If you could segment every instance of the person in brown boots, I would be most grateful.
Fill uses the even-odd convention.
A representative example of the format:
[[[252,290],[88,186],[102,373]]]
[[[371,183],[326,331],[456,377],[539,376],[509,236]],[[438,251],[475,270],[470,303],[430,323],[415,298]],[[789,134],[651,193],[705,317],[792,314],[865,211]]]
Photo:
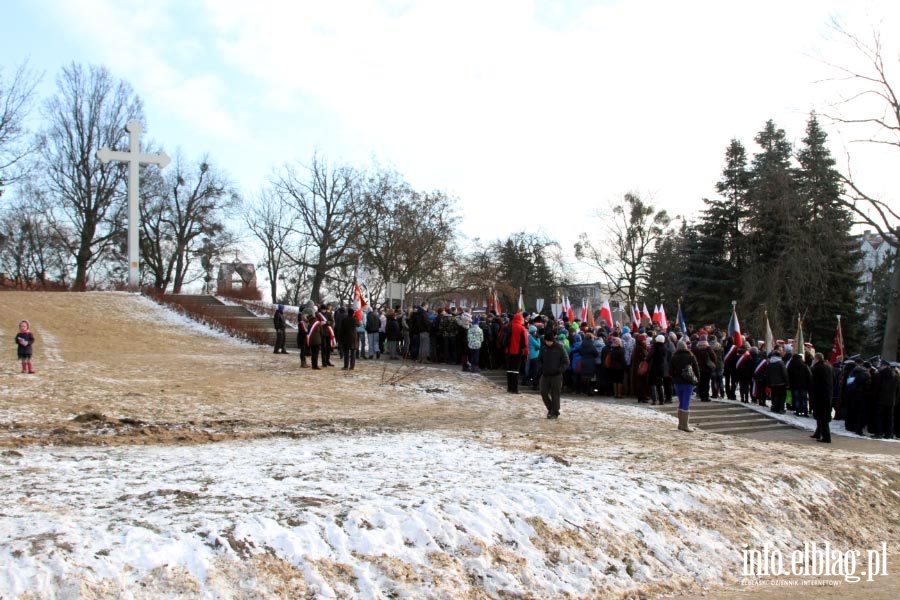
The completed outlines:
[[[688,426],[689,418],[690,402],[694,387],[700,379],[700,368],[695,356],[688,348],[684,341],[679,341],[675,352],[672,357],[670,368],[676,393],[679,400],[678,417],[678,429],[687,432],[694,431]]]
[[[26,319],[19,322],[19,331],[15,338],[17,346],[17,355],[22,367],[22,373],[34,374],[32,363],[34,337],[30,329],[30,324]]]

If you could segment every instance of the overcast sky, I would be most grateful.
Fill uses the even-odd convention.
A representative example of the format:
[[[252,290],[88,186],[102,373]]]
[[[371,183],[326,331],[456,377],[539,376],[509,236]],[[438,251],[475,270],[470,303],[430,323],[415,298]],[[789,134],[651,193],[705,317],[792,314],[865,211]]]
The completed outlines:
[[[366,166],[374,161],[399,170],[418,189],[442,189],[460,198],[465,235],[492,240],[520,230],[542,231],[570,248],[579,231],[598,231],[603,225],[593,215],[632,190],[673,213],[692,216],[714,192],[729,141],[736,136],[754,153],[753,137],[770,117],[799,145],[810,110],[823,111],[840,96],[841,87],[816,81],[837,74],[823,63],[854,64],[849,46],[828,27],[834,16],[865,37],[873,26],[895,35],[899,1],[861,2],[822,0],[733,2],[460,0],[444,1],[363,0],[350,2],[190,0],[6,0],[0,22],[0,48],[5,73],[26,59],[45,74],[42,95],[51,93],[60,68],[71,61],[103,65],[131,83],[146,105],[147,136],[172,154],[180,148],[191,159],[206,153],[251,197],[283,162],[308,161],[315,149],[331,161]],[[826,120],[833,150],[843,164],[847,149],[854,153],[854,167],[876,193],[897,193],[897,148],[877,153],[847,144],[857,134],[839,130]],[[897,67],[895,39],[888,39],[890,67]]]

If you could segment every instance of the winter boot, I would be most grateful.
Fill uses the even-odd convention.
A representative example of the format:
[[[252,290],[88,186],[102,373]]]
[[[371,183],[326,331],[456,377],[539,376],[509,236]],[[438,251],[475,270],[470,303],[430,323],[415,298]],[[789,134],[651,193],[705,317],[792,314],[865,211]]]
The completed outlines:
[[[309,368],[309,366],[307,362],[307,358],[305,354],[301,354],[301,368]]]
[[[688,426],[689,416],[689,411],[678,409],[678,421],[679,423],[678,428],[680,431],[691,432],[694,430]]]
[[[507,371],[507,389],[508,393],[518,394],[518,373]]]
[[[28,362],[27,365],[28,373],[30,374],[34,374],[34,372],[33,367],[31,362]]]
[[[24,361],[23,360],[21,364],[22,368],[22,373],[27,373],[27,363]]]

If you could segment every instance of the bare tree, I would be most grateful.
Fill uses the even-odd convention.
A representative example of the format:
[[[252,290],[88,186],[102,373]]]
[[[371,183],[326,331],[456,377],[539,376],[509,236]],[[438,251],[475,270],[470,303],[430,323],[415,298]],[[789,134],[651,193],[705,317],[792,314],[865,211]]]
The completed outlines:
[[[145,250],[145,262],[154,275],[155,287],[164,290],[171,282],[173,293],[180,293],[187,280],[191,267],[203,240],[215,238],[225,230],[225,218],[239,203],[239,199],[227,178],[204,157],[192,165],[178,152],[172,166],[163,173],[164,184],[151,201],[141,204],[141,227],[144,237],[142,246]]]
[[[360,231],[360,253],[363,264],[377,272],[380,282],[370,282],[370,287],[380,287],[389,282],[403,282],[410,293],[421,285],[422,280],[445,264],[454,251],[453,241],[457,222],[454,200],[441,191],[422,193],[414,191],[398,173],[391,171],[377,171],[365,184],[362,212],[368,216],[365,225]]]
[[[122,163],[103,165],[95,156],[96,151],[105,145],[113,149],[127,149],[127,135],[124,126],[131,119],[142,120],[142,103],[126,82],[116,79],[103,67],[83,67],[73,63],[63,69],[57,80],[57,93],[47,103],[43,110],[47,128],[41,136],[42,168],[46,174],[48,209],[54,229],[65,241],[67,249],[75,260],[75,276],[73,287],[78,290],[85,290],[90,268],[120,241],[124,218],[124,184],[127,170]]]
[[[842,86],[853,90],[834,105],[836,111],[828,115],[835,121],[864,129],[866,137],[857,141],[869,144],[891,146],[900,151],[900,98],[897,83],[890,79],[889,70],[884,60],[884,49],[880,33],[873,30],[871,42],[867,42],[843,29],[840,24],[834,22],[834,27],[856,52],[865,66],[858,70],[831,64],[839,72]],[[854,213],[857,222],[872,228],[894,249],[894,259],[890,280],[890,287],[881,355],[887,359],[896,359],[898,355],[898,338],[900,334],[900,212],[887,200],[878,198],[864,190],[865,185],[855,177],[848,160],[847,168],[841,177],[846,189],[842,201],[843,205]],[[845,106],[862,112],[861,116],[845,116],[842,111]]]
[[[8,80],[0,69],[0,196],[4,187],[21,179],[27,171],[22,166],[24,159],[37,150],[36,140],[30,134],[25,125],[25,121],[33,105],[35,89],[40,79],[29,67],[27,62],[19,66]]]
[[[18,193],[16,202],[4,208],[0,216],[0,270],[25,283],[45,286],[53,282],[65,286],[67,274],[66,252],[58,237],[49,226],[46,216],[40,209],[40,192],[32,186],[23,185]]]
[[[249,206],[244,216],[246,225],[255,238],[262,244],[265,254],[263,262],[270,285],[271,302],[276,303],[278,299],[278,281],[281,280],[289,284],[291,289],[285,292],[294,299],[298,295],[303,272],[283,273],[289,254],[305,258],[306,253],[301,251],[291,252],[290,241],[295,228],[298,216],[282,199],[279,195],[270,190],[263,190],[257,202]],[[306,260],[299,260],[300,265]]]
[[[310,269],[312,273],[311,297],[316,301],[320,300],[323,286],[331,269],[356,264],[356,255],[351,250],[358,245],[361,226],[370,219],[360,208],[359,173],[350,166],[330,167],[325,159],[315,154],[305,173],[298,173],[292,166],[286,165],[274,182],[275,192],[297,212],[298,220],[297,232],[309,241],[310,257],[294,257],[298,263]]]
[[[602,239],[596,242],[586,233],[581,234],[575,246],[576,257],[599,269],[607,281],[611,295],[626,297],[630,304],[636,302],[640,289],[648,281],[649,271],[648,255],[652,252],[671,220],[665,210],[657,211],[652,205],[646,204],[636,193],[626,193],[622,202],[613,206],[610,222],[602,229],[609,232],[610,239]]]

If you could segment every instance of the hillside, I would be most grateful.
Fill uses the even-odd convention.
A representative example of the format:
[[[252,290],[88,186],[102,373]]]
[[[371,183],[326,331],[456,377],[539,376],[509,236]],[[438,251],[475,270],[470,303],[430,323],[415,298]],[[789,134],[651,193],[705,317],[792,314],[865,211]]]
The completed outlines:
[[[66,597],[79,598],[285,598],[590,598],[655,597],[671,593],[696,594],[741,582],[742,550],[769,544],[787,554],[811,541],[862,554],[887,542],[888,575],[841,585],[839,590],[797,589],[786,598],[840,591],[842,597],[896,597],[900,471],[896,457],[855,454],[832,449],[800,452],[796,446],[705,433],[681,434],[670,417],[639,408],[586,400],[565,400],[560,421],[548,421],[539,402],[503,393],[475,375],[436,369],[418,370],[361,361],[355,371],[300,369],[298,355],[273,355],[270,349],[235,341],[195,325],[144,298],[122,293],[0,293],[0,337],[9,343],[10,364],[0,375],[0,536],[11,541],[0,548],[0,598]],[[35,331],[35,375],[20,375],[12,353],[16,324],[25,317]],[[776,590],[762,589],[748,595],[765,598]]]

